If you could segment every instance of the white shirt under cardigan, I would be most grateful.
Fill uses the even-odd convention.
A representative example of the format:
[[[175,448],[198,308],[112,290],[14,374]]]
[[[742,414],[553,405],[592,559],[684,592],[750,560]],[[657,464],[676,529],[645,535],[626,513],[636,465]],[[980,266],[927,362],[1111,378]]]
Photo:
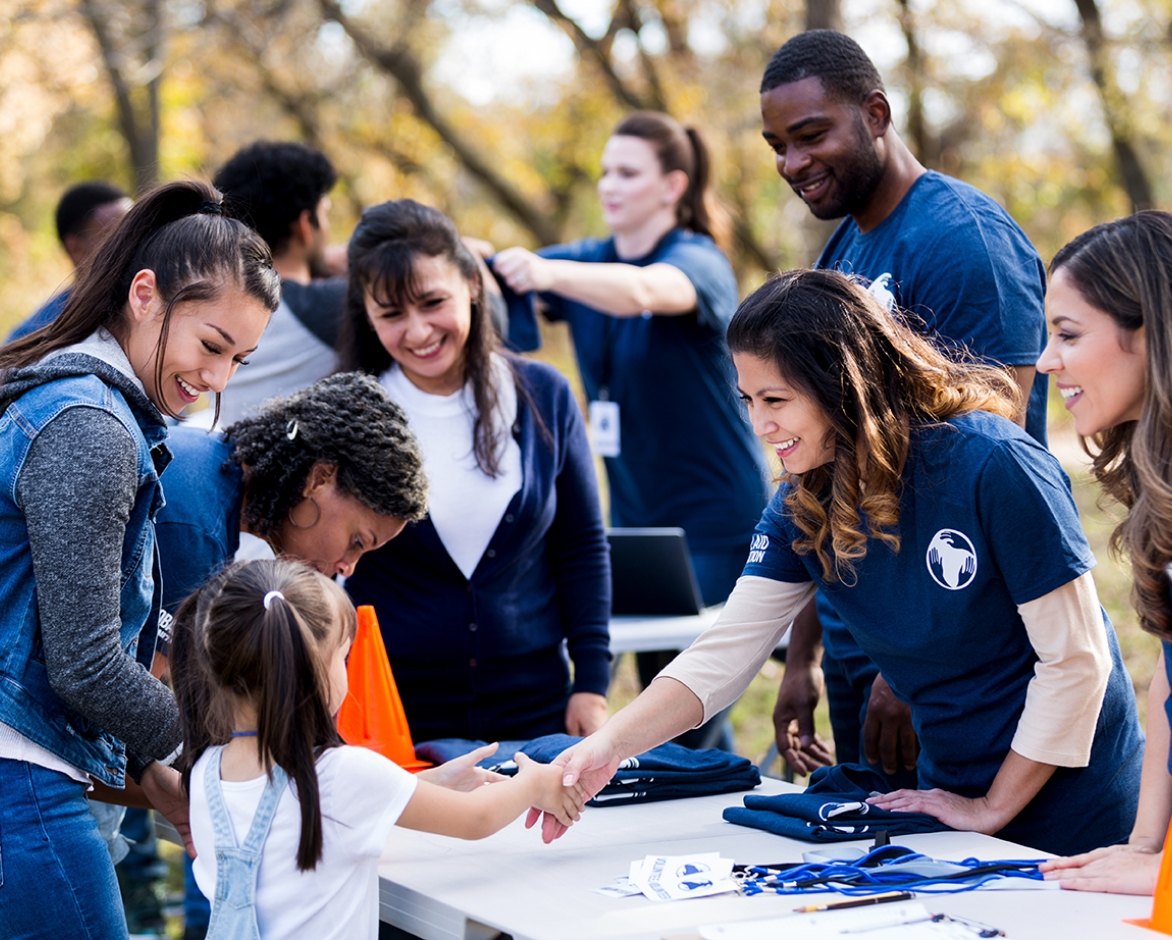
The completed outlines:
[[[278,802],[258,870],[255,904],[260,935],[267,940],[310,938],[317,940],[375,940],[378,933],[378,863],[389,835],[414,793],[417,779],[382,756],[365,748],[345,746],[326,750],[317,762],[323,837],[323,856],[314,870],[303,872],[296,867],[301,828],[300,807],[292,780]],[[222,747],[212,747],[199,758],[191,773],[190,825],[197,853],[193,866],[195,880],[206,897],[215,898],[216,876],[215,838],[204,785],[207,762],[218,758]],[[248,833],[268,777],[260,776],[248,781],[220,781],[225,804],[238,845]]]
[[[416,387],[396,364],[381,376],[380,384],[404,410],[422,451],[424,470],[429,483],[429,516],[445,549],[465,578],[470,579],[515,494],[522,488],[521,448],[511,432],[517,416],[517,391],[512,371],[503,356],[492,354],[492,379],[497,389],[498,405],[494,426],[506,429],[498,474],[494,479],[483,472],[476,462],[472,428],[477,414],[471,384],[449,396],[432,395]]]

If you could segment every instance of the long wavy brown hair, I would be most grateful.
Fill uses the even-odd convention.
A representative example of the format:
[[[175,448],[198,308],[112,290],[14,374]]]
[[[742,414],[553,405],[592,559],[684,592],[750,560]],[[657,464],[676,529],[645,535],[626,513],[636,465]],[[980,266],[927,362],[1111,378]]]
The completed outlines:
[[[1115,553],[1129,556],[1134,578],[1132,597],[1143,629],[1172,641],[1172,602],[1169,597],[1168,565],[1172,560],[1172,369],[1172,215],[1159,211],[1145,211],[1091,228],[1061,249],[1051,263],[1052,276],[1061,270],[1088,304],[1110,316],[1119,327],[1121,346],[1133,341],[1135,332],[1144,327],[1146,370],[1145,394],[1140,420],[1123,422],[1082,440],[1083,447],[1092,458],[1092,472],[1107,494],[1128,509],[1127,517],[1113,531],[1110,544]]]
[[[816,553],[826,582],[852,582],[855,564],[866,555],[868,538],[877,538],[896,551],[900,549],[899,514],[902,475],[914,429],[979,409],[1012,419],[1019,411],[1020,393],[1008,372],[958,353],[947,355],[880,304],[859,281],[833,270],[801,270],[778,274],[744,301],[730,323],[727,340],[731,353],[753,355],[774,365],[787,382],[812,398],[829,420],[835,459],[805,473],[785,475],[792,485],[784,503],[804,537],[795,540],[793,548],[800,554]]]

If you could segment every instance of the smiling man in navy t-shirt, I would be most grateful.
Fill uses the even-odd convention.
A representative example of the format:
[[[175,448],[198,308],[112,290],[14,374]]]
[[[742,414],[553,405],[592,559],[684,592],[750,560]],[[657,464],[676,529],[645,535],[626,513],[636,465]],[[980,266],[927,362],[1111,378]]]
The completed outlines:
[[[1044,312],[1045,268],[1027,237],[999,204],[969,185],[924,168],[895,132],[883,83],[873,63],[851,38],[831,30],[813,30],[795,36],[774,54],[761,83],[761,106],[765,141],[775,150],[778,171],[819,219],[843,219],[815,264],[861,277],[894,314],[900,311],[942,343],[1010,367],[1027,405],[1018,422],[1044,446],[1047,379],[1033,368],[1046,338]],[[889,774],[914,767],[917,744],[908,708],[897,699],[821,593],[795,621],[774,720],[780,750],[800,773],[830,759],[813,732],[813,710],[822,689],[817,667],[819,636],[825,645],[823,668],[839,762],[857,762],[862,755]]]

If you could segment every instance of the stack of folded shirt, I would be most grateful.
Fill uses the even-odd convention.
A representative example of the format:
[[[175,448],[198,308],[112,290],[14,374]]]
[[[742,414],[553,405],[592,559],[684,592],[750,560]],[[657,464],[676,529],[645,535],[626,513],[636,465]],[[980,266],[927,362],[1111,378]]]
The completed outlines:
[[[804,792],[769,796],[749,795],[744,798],[744,807],[731,807],[724,810],[723,817],[726,821],[805,841],[832,842],[864,839],[884,829],[892,837],[928,832],[945,831],[951,828],[927,814],[886,811],[865,802],[869,796],[889,790],[883,776],[864,766],[847,764],[820,768],[813,773],[810,785]]]
[[[746,759],[718,749],[692,750],[673,743],[667,743],[624,761],[608,785],[587,804],[593,806],[604,806],[616,803],[649,802],[749,790],[759,785],[761,780],[758,770]],[[495,755],[481,762],[482,767],[506,774],[516,773],[516,766],[510,757],[519,750],[537,762],[549,763],[564,750],[583,739],[561,734],[541,737],[528,742],[503,742]],[[416,757],[438,763],[460,756],[482,746],[484,742],[458,739],[441,739],[416,746]]]

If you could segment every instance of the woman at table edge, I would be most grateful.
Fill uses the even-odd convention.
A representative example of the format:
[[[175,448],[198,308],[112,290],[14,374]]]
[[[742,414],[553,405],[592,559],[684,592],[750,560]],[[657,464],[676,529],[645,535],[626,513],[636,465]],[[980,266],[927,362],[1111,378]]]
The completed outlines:
[[[695,725],[744,689],[815,585],[863,564],[870,555],[880,567],[904,538],[907,564],[921,564],[913,535],[898,528],[902,490],[921,515],[935,498],[933,479],[903,478],[919,463],[938,466],[955,441],[977,441],[957,459],[986,452],[993,491],[1034,480],[1038,494],[1022,504],[1038,507],[1038,552],[1059,557],[1047,570],[1037,565],[1012,588],[1001,581],[1009,567],[995,565],[981,599],[1003,592],[999,609],[1017,613],[1000,628],[1020,649],[986,685],[961,691],[1006,693],[1000,733],[984,750],[998,750],[1008,729],[1014,735],[991,781],[970,781],[988,788],[981,796],[965,797],[942,789],[900,790],[870,799],[888,810],[926,813],[957,829],[996,833],[1022,814],[1042,842],[1056,838],[1066,825],[1048,808],[1065,794],[1085,801],[1106,773],[1118,798],[1084,838],[1121,838],[1132,817],[1126,802],[1142,744],[1117,645],[1100,606],[1088,569],[1095,564],[1080,530],[1066,479],[1051,456],[1004,419],[1016,413],[1012,385],[1000,371],[948,360],[921,338],[883,314],[862,288],[835,272],[807,271],[780,275],[743,303],[729,329],[729,344],[755,433],[775,444],[788,474],[766,512],[755,541],[768,531],[781,561],[771,571],[795,570],[789,578],[753,577],[768,568],[751,558],[719,621],[599,732],[558,756],[568,783],[581,779],[592,794],[605,784],[620,761]],[[912,686],[926,654],[924,648],[894,649],[903,638],[887,632],[884,668]],[[921,763],[934,745],[925,734],[914,687],[909,697],[923,743]],[[1004,528],[1005,511],[973,508],[973,525],[988,518]],[[1051,781],[1047,804],[1035,806],[1032,799]],[[547,841],[561,833],[547,818],[544,834]],[[766,524],[771,517],[790,520],[791,529]],[[938,742],[950,736],[945,722],[936,725]],[[809,289],[836,302],[811,303]],[[931,765],[938,776],[948,774],[948,764]],[[1046,716],[1069,715],[1060,728]],[[861,566],[855,584],[863,586],[866,570]],[[946,707],[928,702],[939,718]],[[878,375],[863,388],[854,383]]]
[[[1133,599],[1142,627],[1162,639],[1162,649],[1147,697],[1147,736],[1138,813],[1128,842],[1044,864],[1047,880],[1059,880],[1064,888],[1150,895],[1155,887],[1172,810],[1172,764],[1169,749],[1171,711],[1168,667],[1172,652],[1172,616],[1167,569],[1172,555],[1172,465],[1169,461],[1169,437],[1172,421],[1172,214],[1147,211],[1089,229],[1060,250],[1053,260],[1046,304],[1051,339],[1038,363],[1039,371],[1052,375],[1092,460],[1092,472],[1107,494],[1129,510],[1112,535],[1112,546],[1129,555],[1134,577]]]
[[[290,395],[268,399],[255,412],[233,423],[221,434],[185,427],[172,432],[170,443],[175,456],[169,471],[168,502],[160,511],[156,522],[163,578],[162,607],[173,616],[184,599],[229,562],[276,555],[303,562],[328,577],[350,576],[360,555],[386,543],[426,513],[427,489],[419,448],[402,411],[373,378],[357,373],[336,373]]]

